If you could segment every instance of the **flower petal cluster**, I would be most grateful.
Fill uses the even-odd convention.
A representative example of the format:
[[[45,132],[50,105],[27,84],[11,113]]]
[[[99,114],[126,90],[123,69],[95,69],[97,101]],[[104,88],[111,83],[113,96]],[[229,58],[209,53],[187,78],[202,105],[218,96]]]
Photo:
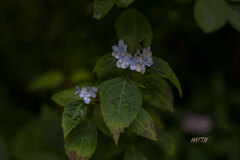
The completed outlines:
[[[79,95],[82,99],[83,97],[84,102],[87,104],[89,104],[91,102],[91,98],[96,98],[96,92],[98,91],[97,87],[92,87],[88,86],[86,87],[82,87],[81,90],[79,86],[76,86],[76,88],[75,95]]]
[[[146,69],[146,66],[149,67],[153,64],[152,54],[150,46],[147,46],[149,47],[143,49],[142,53],[138,50],[134,56],[133,56],[127,52],[127,46],[122,39],[120,41],[119,39],[118,45],[114,45],[112,48],[113,50],[111,55],[117,59],[117,67],[120,68],[125,69],[130,68],[130,69],[141,73],[144,74]]]

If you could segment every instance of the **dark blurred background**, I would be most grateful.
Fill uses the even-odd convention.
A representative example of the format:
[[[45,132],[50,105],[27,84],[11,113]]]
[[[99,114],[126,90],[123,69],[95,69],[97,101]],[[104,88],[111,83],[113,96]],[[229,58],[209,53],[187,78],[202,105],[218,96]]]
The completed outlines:
[[[66,159],[63,142],[61,126],[61,116],[62,108],[51,101],[51,96],[58,91],[71,88],[80,83],[93,80],[92,70],[99,57],[111,52],[111,46],[117,43],[118,38],[114,28],[115,20],[124,9],[114,7],[106,17],[99,21],[93,19],[93,0],[50,0],[1,0],[0,5],[0,110],[0,160],[62,160]],[[183,90],[183,98],[179,100],[177,90],[172,86],[175,95],[175,112],[159,111],[163,127],[174,140],[174,150],[175,154],[170,156],[162,149],[157,150],[155,154],[145,147],[150,145],[147,140],[143,140],[144,147],[139,147],[149,159],[177,159],[196,160],[219,159],[240,160],[240,115],[240,34],[229,25],[212,34],[205,34],[197,25],[193,17],[194,0],[181,0],[163,1],[153,0],[149,1],[137,0],[129,8],[137,8],[148,20],[152,27],[154,36],[152,46],[153,55],[162,58],[168,62],[180,80]],[[207,143],[190,143],[191,138],[198,136],[181,129],[181,122],[189,113],[194,113],[208,117],[212,124],[208,132],[202,136],[209,138]],[[96,155],[92,159],[99,159]]]

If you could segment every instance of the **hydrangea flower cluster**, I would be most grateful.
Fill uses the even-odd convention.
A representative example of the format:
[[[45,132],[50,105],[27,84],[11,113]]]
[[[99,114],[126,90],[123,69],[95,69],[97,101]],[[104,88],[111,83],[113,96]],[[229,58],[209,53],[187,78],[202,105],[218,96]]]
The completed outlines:
[[[91,102],[91,98],[96,98],[96,93],[98,90],[98,88],[94,87],[86,86],[88,87],[82,87],[81,90],[79,86],[76,86],[76,88],[75,95],[79,95],[82,99],[83,97],[84,102],[87,104],[89,104]]]
[[[150,46],[147,46],[149,47],[143,49],[142,53],[138,50],[134,56],[133,56],[127,52],[127,45],[125,45],[123,39],[119,40],[118,45],[114,45],[112,48],[112,56],[116,58],[117,60],[117,66],[118,68],[127,69],[129,66],[131,70],[134,70],[143,74],[145,73],[146,67],[146,66],[149,67],[153,64],[152,54]]]

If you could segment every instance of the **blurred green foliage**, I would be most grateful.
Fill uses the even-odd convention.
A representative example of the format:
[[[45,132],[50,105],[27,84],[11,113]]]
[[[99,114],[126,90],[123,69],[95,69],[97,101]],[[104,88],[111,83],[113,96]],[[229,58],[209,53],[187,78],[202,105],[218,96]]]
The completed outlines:
[[[61,127],[61,117],[62,109],[49,98],[55,93],[63,89],[70,89],[77,84],[81,84],[94,79],[92,72],[94,65],[99,58],[111,51],[111,46],[117,42],[117,34],[114,29],[115,20],[123,10],[114,6],[108,14],[100,21],[93,19],[93,1],[88,0],[74,1],[53,0],[49,1],[43,0],[6,0],[0,2],[0,74],[0,160],[36,160],[44,159],[59,160],[66,159],[63,142],[63,133]],[[124,159],[123,151],[127,149],[126,142],[137,141],[136,149],[151,160],[164,159],[185,160],[210,159],[223,159],[238,160],[240,156],[239,152],[240,144],[240,120],[239,116],[240,108],[240,69],[240,39],[239,32],[227,24],[217,32],[206,34],[199,28],[194,18],[194,0],[183,0],[163,1],[153,0],[147,1],[134,1],[129,7],[138,9],[148,20],[153,30],[153,41],[152,45],[153,55],[167,60],[180,80],[183,90],[183,100],[175,99],[175,113],[153,109],[148,111],[153,114],[161,114],[153,119],[166,131],[170,141],[165,141],[159,144],[166,143],[165,148],[154,144],[150,141],[140,137],[121,137],[122,143],[116,148],[110,137],[102,134],[98,135],[99,140],[96,152],[92,158],[105,157],[105,159]],[[189,142],[194,135],[187,134],[182,131],[179,123],[184,115],[188,111],[201,113],[210,116],[214,123],[212,131],[205,136],[209,137],[208,143],[202,144],[193,144]],[[61,72],[54,76],[55,82],[49,81],[41,76],[52,71]],[[172,139],[175,143],[175,154],[173,154]],[[38,78],[43,79],[44,82],[36,82]],[[35,83],[34,90],[29,89]]]

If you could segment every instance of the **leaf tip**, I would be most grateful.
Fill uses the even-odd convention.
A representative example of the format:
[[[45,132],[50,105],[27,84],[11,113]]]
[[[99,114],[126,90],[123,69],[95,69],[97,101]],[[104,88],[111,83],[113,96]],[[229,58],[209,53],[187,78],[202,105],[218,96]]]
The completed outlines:
[[[123,133],[123,129],[119,128],[120,129],[116,130],[112,128],[110,128],[110,130],[113,136],[114,141],[116,146],[118,146],[118,141],[121,133]]]

